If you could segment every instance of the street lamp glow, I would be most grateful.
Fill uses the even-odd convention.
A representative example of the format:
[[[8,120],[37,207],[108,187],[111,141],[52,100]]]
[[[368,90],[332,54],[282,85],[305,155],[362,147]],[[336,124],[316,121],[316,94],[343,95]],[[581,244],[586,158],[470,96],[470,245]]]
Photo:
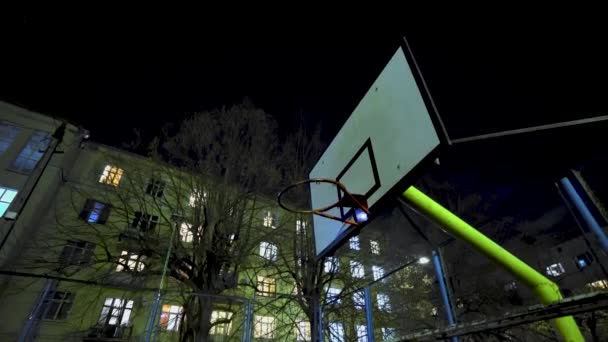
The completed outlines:
[[[419,264],[426,264],[430,262],[430,259],[427,257],[420,257],[418,261]]]

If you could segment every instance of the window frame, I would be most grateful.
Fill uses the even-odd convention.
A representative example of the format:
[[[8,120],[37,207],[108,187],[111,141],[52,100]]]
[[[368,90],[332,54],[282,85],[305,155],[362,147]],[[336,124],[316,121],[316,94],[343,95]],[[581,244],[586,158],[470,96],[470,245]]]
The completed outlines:
[[[329,334],[329,341],[332,342],[344,342],[345,340],[345,335],[344,324],[340,322],[329,322],[328,326]]]
[[[22,128],[6,121],[0,121],[0,157],[10,149],[17,138],[20,135]],[[9,134],[3,134],[7,132]]]
[[[118,259],[118,263],[115,269],[116,272],[142,272],[146,267],[144,260],[147,258],[143,255],[128,251],[123,250],[120,255]]]
[[[294,326],[296,337],[296,342],[305,342],[310,341],[312,340],[312,336],[311,325],[309,321],[305,320],[300,320],[295,322],[295,328]]]
[[[178,305],[168,304],[163,304],[161,308],[161,313],[159,319],[159,326],[162,330],[172,332],[178,332],[180,327],[181,319],[183,315],[184,311],[182,306]],[[163,315],[167,317],[163,323]],[[172,311],[177,308],[177,311]]]
[[[17,156],[13,159],[8,168],[9,170],[25,174],[31,174],[36,168],[39,162],[45,155],[52,139],[49,132],[35,130],[29,137],[25,145],[21,149]],[[34,161],[31,169],[24,167],[24,166],[28,165],[27,161]],[[46,150],[43,152],[40,150]]]
[[[277,245],[270,242],[265,241],[261,241],[263,242],[260,242],[259,255],[263,258],[269,261],[276,261],[278,258],[278,247]]]
[[[18,190],[9,188],[2,186],[0,186],[0,217],[3,217],[10,207],[12,203],[17,196],[19,192]]]
[[[226,336],[230,334],[231,327],[232,323],[232,317],[234,313],[230,311],[220,310],[213,310],[211,317],[211,327],[209,331],[209,335]],[[218,320],[222,319],[230,320],[228,322],[213,324]],[[218,330],[222,330],[219,333]]]
[[[341,304],[341,303],[342,297],[341,299],[340,295],[342,291],[341,289],[332,287],[328,287],[326,291],[326,303],[330,305],[334,305]]]
[[[269,228],[276,229],[277,227],[276,223],[277,219],[275,214],[271,211],[266,211],[265,214],[264,218],[263,216],[263,221],[262,223],[264,227]]]
[[[266,297],[271,297],[276,295],[276,279],[267,276],[257,275],[256,280],[257,278],[256,285],[256,294]]]
[[[269,339],[273,339],[275,331],[276,317],[271,316],[254,315],[254,337],[256,338]]]
[[[77,266],[90,265],[94,256],[96,244],[88,241],[82,240],[66,240],[66,242],[59,257],[59,264],[63,266]]]
[[[372,265],[372,275],[374,282],[383,278],[385,274],[384,269],[383,267],[375,265]]]
[[[384,293],[377,293],[376,296],[376,302],[379,310],[381,310],[389,313],[392,311],[392,307],[390,302],[390,298],[388,294]]]
[[[363,263],[359,261],[354,260],[350,260],[350,273],[352,278],[363,279],[365,278],[365,269]]]
[[[328,256],[324,262],[324,272],[330,274],[338,273],[339,271],[339,258],[335,256]]]
[[[53,321],[65,321],[67,320],[72,308],[74,300],[74,294],[70,292],[64,291],[52,290],[48,291],[45,297],[38,313],[37,320]],[[54,306],[55,308],[51,318],[48,317],[49,312]],[[57,294],[61,294],[59,298],[55,298]],[[65,316],[61,318],[62,312]]]
[[[122,298],[106,297],[102,305],[102,309],[98,321],[100,323],[105,327],[110,326],[124,326],[129,324],[131,314],[132,314],[134,303],[134,301],[132,300]],[[112,324],[111,322],[114,317],[116,319],[116,323]],[[108,300],[110,300],[110,304],[108,306]],[[115,311],[118,313],[115,315]]]
[[[349,249],[359,251],[360,249],[360,240],[358,236],[354,236],[349,239]]]
[[[381,252],[379,241],[377,240],[370,239],[370,250],[371,254],[376,255],[380,255],[380,250]]]
[[[164,191],[166,186],[166,182],[163,180],[157,177],[152,177],[148,179],[148,182],[145,190],[146,194],[147,194],[155,198],[162,198],[164,194]]]
[[[141,211],[137,211],[134,213],[134,217],[131,224],[131,228],[138,229],[143,232],[150,232],[154,231],[159,224],[160,217],[157,215],[150,214],[146,212]]]
[[[106,164],[99,178],[98,184],[99,183],[106,185],[110,185],[116,187],[118,187],[124,175],[124,169],[114,165],[110,164]]]

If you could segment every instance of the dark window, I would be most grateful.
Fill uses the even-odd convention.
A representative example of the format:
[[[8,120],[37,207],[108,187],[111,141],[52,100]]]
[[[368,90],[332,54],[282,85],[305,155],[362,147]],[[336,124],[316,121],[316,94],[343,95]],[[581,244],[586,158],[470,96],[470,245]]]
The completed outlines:
[[[5,151],[9,149],[12,144],[19,133],[20,132],[20,128],[9,124],[4,122],[0,122],[0,155],[2,155]]]
[[[135,212],[135,216],[131,226],[134,228],[138,228],[142,231],[150,231],[154,229],[158,223],[159,218],[158,216],[140,212]]]
[[[108,204],[97,201],[91,199],[87,199],[84,206],[83,210],[81,211],[80,218],[90,223],[94,223],[103,224],[107,221],[110,211],[110,205]]]
[[[65,320],[72,306],[73,300],[73,294],[68,292],[56,291],[49,291],[46,296],[38,314],[38,319],[53,320]]]
[[[163,192],[165,187],[165,182],[161,180],[152,178],[153,179],[150,179],[148,184],[146,188],[146,193],[154,197],[155,197],[159,198],[163,196]]]
[[[25,173],[30,173],[36,166],[38,162],[43,156],[50,141],[48,132],[36,131],[31,137],[12,164],[10,169]]]
[[[85,265],[90,264],[92,259],[95,247],[94,243],[78,240],[68,240],[66,245],[64,247],[59,260],[61,265]]]

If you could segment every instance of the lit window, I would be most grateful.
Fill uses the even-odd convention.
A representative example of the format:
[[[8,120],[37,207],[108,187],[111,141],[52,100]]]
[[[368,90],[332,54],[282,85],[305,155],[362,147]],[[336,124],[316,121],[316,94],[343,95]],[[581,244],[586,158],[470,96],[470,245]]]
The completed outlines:
[[[232,312],[215,310],[212,311],[211,320],[212,326],[210,330],[210,335],[229,335],[230,333],[232,320]]]
[[[119,325],[123,326],[128,324],[132,309],[133,309],[133,300],[126,300],[118,298],[106,298],[103,305],[99,321],[100,325],[107,326],[107,325],[114,326]]]
[[[353,299],[354,305],[356,309],[363,309],[365,306],[365,298],[364,291],[362,290],[360,290],[353,293]]]
[[[355,250],[360,250],[360,245],[359,238],[357,236],[350,238],[349,243],[349,245],[350,249]]]
[[[599,289],[603,290],[608,289],[608,281],[606,280],[598,280],[587,284],[587,286],[593,289]]]
[[[390,312],[391,310],[391,306],[390,302],[389,297],[387,294],[379,293],[377,295],[377,300],[378,308],[387,312]]]
[[[342,324],[340,323],[334,322],[330,322],[329,325],[329,334],[330,334],[329,338],[330,342],[344,342],[344,328]]]
[[[89,223],[103,224],[107,221],[110,211],[110,205],[91,199],[87,199],[85,203],[84,207],[80,214],[80,218],[84,220]]]
[[[38,313],[38,319],[51,320],[65,320],[67,316],[71,309],[73,301],[73,294],[68,292],[54,291],[48,291],[43,303]]]
[[[381,329],[382,333],[382,337],[384,341],[396,340],[396,329],[394,328],[388,328],[382,327]]]
[[[145,213],[139,212],[135,212],[133,220],[131,226],[133,228],[138,228],[142,231],[151,231],[155,228],[158,223],[159,217],[156,215],[152,215]]]
[[[119,185],[122,176],[124,172],[124,170],[115,166],[107,165],[106,165],[99,180],[99,184],[100,183],[116,186],[115,187]]]
[[[357,261],[350,261],[350,268],[352,277],[357,278],[364,278],[364,267],[362,263]]]
[[[379,242],[374,240],[370,240],[370,249],[372,254],[380,255],[380,247]]]
[[[339,297],[341,290],[337,288],[333,288],[331,287],[327,289],[327,300],[328,304],[337,304],[341,303],[341,298]]]
[[[180,225],[180,236],[182,241],[187,243],[192,242],[193,238],[192,225],[186,222],[182,222]]]
[[[44,154],[50,141],[48,132],[36,131],[30,138],[25,147],[21,151],[10,167],[12,170],[25,173],[30,173],[35,167]]]
[[[297,221],[296,219],[296,234],[305,234],[306,224],[306,222],[302,220],[298,219]]]
[[[300,342],[311,341],[311,326],[309,321],[296,321],[295,330],[296,337],[296,341]]]
[[[357,341],[358,342],[367,342],[367,327],[364,325],[356,325]]]
[[[276,279],[267,277],[261,276],[257,276],[257,284],[256,289],[258,294],[262,296],[272,296],[275,294],[276,290],[276,285],[275,280]]]
[[[263,219],[263,226],[266,227],[272,228],[276,228],[276,220],[272,212],[268,211],[267,211],[265,216]]]
[[[118,264],[116,268],[116,272],[127,271],[135,271],[139,272],[143,270],[145,266],[143,260],[146,258],[137,254],[133,254],[127,251],[122,251],[120,258],[119,256]]]
[[[20,132],[20,128],[9,124],[4,122],[0,122],[0,155],[2,155],[12,144],[17,136]]]
[[[189,200],[189,204],[191,207],[195,207],[206,202],[208,196],[207,192],[194,189],[190,195]]]
[[[384,278],[384,271],[383,267],[377,266],[372,266],[373,279],[376,280],[381,279],[383,276]]]
[[[337,273],[339,269],[339,259],[336,257],[327,257],[324,263],[324,271],[327,273]]]
[[[10,205],[16,196],[18,192],[15,190],[2,187],[0,187],[0,217],[4,217],[3,216]]]
[[[176,305],[170,305],[166,304],[162,306],[159,325],[162,329],[170,331],[178,331],[182,315],[183,315],[183,307]]]
[[[69,239],[63,249],[61,254],[59,258],[59,262],[62,266],[75,265],[86,265],[90,263],[92,258],[95,247],[94,243],[79,240],[75,241]]]
[[[148,184],[146,188],[146,193],[154,197],[155,197],[159,198],[163,196],[163,194],[165,186],[165,182],[161,180],[157,179],[151,178],[148,183]]]
[[[276,261],[278,253],[278,249],[277,246],[271,243],[265,242],[261,242],[260,245],[260,249],[259,254],[264,258],[271,261]]]
[[[255,322],[254,337],[259,338],[274,338],[274,332],[275,318],[270,316],[261,316],[255,315]]]
[[[553,264],[547,267],[546,270],[547,275],[554,276],[556,277],[566,272],[565,271],[565,270],[561,263],[555,263],[557,264]]]

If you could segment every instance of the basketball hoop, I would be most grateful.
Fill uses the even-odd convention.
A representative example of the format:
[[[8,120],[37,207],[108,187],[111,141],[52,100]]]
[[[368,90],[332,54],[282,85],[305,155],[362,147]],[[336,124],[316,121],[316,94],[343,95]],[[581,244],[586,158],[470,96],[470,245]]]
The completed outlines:
[[[313,214],[353,225],[358,226],[365,221],[370,213],[367,206],[367,201],[364,195],[354,194],[350,193],[343,184],[336,180],[323,178],[315,178],[313,179],[308,179],[296,182],[288,186],[278,194],[277,199],[279,206],[284,209],[291,212],[303,214]],[[282,201],[282,196],[291,189],[309,183],[327,183],[334,184],[344,195],[336,202],[328,206],[316,209],[301,209],[291,208],[285,205]],[[341,218],[327,213],[325,212],[337,207],[343,207],[354,208],[354,214],[355,220],[345,218]],[[360,213],[357,213],[357,209],[359,209]]]

